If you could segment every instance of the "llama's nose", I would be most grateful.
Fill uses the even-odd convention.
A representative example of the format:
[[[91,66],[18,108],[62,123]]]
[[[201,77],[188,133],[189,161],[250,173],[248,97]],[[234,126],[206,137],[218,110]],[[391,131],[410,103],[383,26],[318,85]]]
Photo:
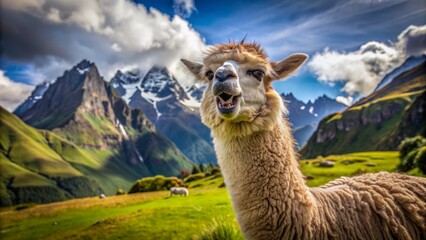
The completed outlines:
[[[224,69],[220,69],[216,72],[215,77],[219,82],[223,82],[228,79],[230,78],[234,78],[236,77],[233,71],[225,68]]]

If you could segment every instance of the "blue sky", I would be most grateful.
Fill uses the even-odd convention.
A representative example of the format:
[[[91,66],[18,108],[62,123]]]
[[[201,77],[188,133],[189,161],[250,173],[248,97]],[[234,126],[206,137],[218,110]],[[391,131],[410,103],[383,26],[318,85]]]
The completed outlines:
[[[301,0],[297,1],[288,0],[280,1],[271,0],[253,1],[235,1],[219,0],[217,1],[195,1],[196,9],[188,19],[191,24],[205,39],[207,44],[214,44],[228,41],[228,39],[240,39],[246,35],[248,40],[259,42],[266,50],[272,60],[281,60],[291,53],[304,52],[311,56],[328,48],[343,52],[356,50],[362,45],[369,41],[386,42],[395,42],[398,35],[410,25],[424,25],[426,21],[426,1],[381,1],[377,0],[343,1],[330,0],[316,1]],[[326,94],[332,97],[342,95],[341,88],[343,84],[337,83],[332,86],[319,82],[314,74],[305,67],[290,80],[275,83],[274,87],[280,92],[293,92],[297,98],[305,101],[312,100],[321,95]],[[144,0],[138,0],[137,2],[149,7],[153,7],[173,16],[174,12],[172,1]]]
[[[302,52],[311,56],[308,62],[293,78],[273,84],[278,92],[293,92],[296,97],[304,101],[313,100],[324,93],[333,98],[338,97],[352,99],[368,94],[386,73],[399,65],[410,55],[420,55],[425,53],[426,41],[426,2],[422,0],[353,0],[293,1],[289,0],[233,1],[162,0],[112,1],[109,5],[99,0],[82,0],[68,1],[46,0],[22,1],[4,0],[1,10],[0,69],[0,86],[13,86],[22,91],[20,95],[13,96],[8,92],[0,92],[3,98],[16,98],[15,102],[21,101],[34,85],[44,81],[51,81],[82,59],[86,58],[95,62],[107,80],[119,69],[141,68],[143,72],[153,64],[164,64],[181,77],[178,62],[181,57],[188,58],[199,56],[201,47],[234,40],[238,40],[247,35],[247,40],[260,43],[273,61],[278,61],[293,53]]]

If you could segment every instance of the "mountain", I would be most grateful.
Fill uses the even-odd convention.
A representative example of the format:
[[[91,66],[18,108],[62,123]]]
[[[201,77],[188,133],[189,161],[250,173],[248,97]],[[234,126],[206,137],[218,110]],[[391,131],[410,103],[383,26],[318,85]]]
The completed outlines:
[[[133,182],[143,176],[152,175],[151,171],[161,173],[159,167],[168,151],[174,151],[178,149],[168,147],[163,137],[150,134],[143,134],[134,144],[142,148],[153,149],[149,154],[155,161],[145,159],[147,167],[137,164],[127,163],[125,158],[119,153],[124,149],[110,149],[102,151],[81,147],[59,136],[51,131],[36,129],[28,125],[16,116],[0,107],[0,206],[7,206],[24,203],[45,203],[64,200],[72,198],[95,196],[104,193],[108,195],[115,194],[118,188],[129,189]],[[173,161],[165,163],[173,166]],[[177,158],[179,153],[173,153]]]
[[[93,178],[84,176],[83,170],[89,171],[94,167],[99,167],[102,163],[95,155],[88,151],[83,150],[71,143],[49,131],[39,130],[33,128],[27,125],[14,115],[0,107],[0,165],[2,170],[0,172],[0,206],[6,206],[29,202],[41,203],[64,200],[75,197],[84,197],[96,195],[104,191],[101,187],[98,181]],[[135,173],[130,167],[122,169],[122,172],[115,172],[125,179]],[[111,181],[110,174],[106,171],[99,171],[99,175],[104,175],[105,185],[116,185]],[[117,187],[122,185],[123,182],[116,182]]]
[[[330,115],[322,119],[317,129],[300,152],[304,158],[310,158],[322,155],[338,154],[362,151],[383,150],[396,150],[400,142],[406,137],[410,137],[419,134],[425,134],[426,128],[425,111],[426,61],[424,61],[411,69],[400,74],[391,80],[390,82],[368,96],[361,99],[349,108],[342,112]]]
[[[201,102],[202,97],[204,92],[207,87],[207,85],[206,84],[199,86],[195,85],[191,86],[187,91],[188,95],[190,96],[198,102]]]
[[[63,76],[59,77],[45,92],[42,98],[26,111],[17,114],[24,122],[36,128],[48,130],[67,141],[85,150],[94,152],[93,154],[101,157],[104,165],[111,164],[111,174],[121,169],[132,168],[135,174],[129,174],[132,180],[125,181],[129,183],[143,176],[158,175],[175,176],[183,169],[191,170],[192,162],[186,158],[176,146],[156,130],[154,126],[141,110],[132,110],[111,85],[102,79],[95,64],[84,60],[71,69],[64,72]],[[104,186],[105,179],[101,175],[98,179],[101,186],[109,193],[118,189],[111,186]],[[93,169],[83,173],[90,175],[99,175],[100,169]]]
[[[309,110],[311,113],[311,109],[314,115],[320,119],[332,113],[340,112],[341,111],[347,108],[347,106],[339,102],[338,102],[334,99],[329,98],[328,96],[324,94],[324,95],[319,97],[312,103],[309,101],[306,106]]]
[[[293,94],[292,93],[284,94],[285,93],[281,94],[282,99],[285,101],[287,108],[289,112],[289,116],[288,117],[294,128],[297,128],[302,126],[314,124],[319,120],[318,116],[315,116],[313,110],[306,106],[307,104],[302,101],[295,98]],[[309,104],[312,105],[312,104],[309,100]]]
[[[409,70],[425,61],[426,59],[426,55],[421,55],[423,56],[411,56],[404,61],[401,65],[393,70],[385,76],[377,86],[375,90],[373,91],[377,91],[388,84],[396,77],[404,72]]]
[[[318,98],[313,102],[309,101],[306,103],[297,99],[291,92],[287,94],[281,94],[281,96],[285,102],[288,110],[289,110],[289,120],[293,127],[294,136],[298,146],[303,146],[309,138],[314,132],[320,120],[324,117],[332,113],[339,112],[345,109],[347,107],[340,103],[335,100],[330,98],[324,94]]]
[[[157,66],[152,68],[144,75],[136,71],[129,71],[124,73],[121,71],[117,71],[116,75],[111,79],[110,83],[129,105],[133,109],[139,109],[143,111],[150,120],[154,123],[157,130],[173,141],[186,156],[195,162],[200,163],[215,162],[215,156],[211,140],[209,129],[202,124],[200,119],[198,110],[203,93],[206,87],[205,85],[194,85],[185,90],[168,70],[164,67]],[[281,95],[286,102],[290,113],[289,118],[295,130],[296,140],[301,147],[314,131],[320,119],[329,114],[343,110],[346,106],[324,95],[319,97],[313,102],[305,103],[297,99],[290,93]]]
[[[48,88],[50,84],[49,82],[45,82],[36,86],[35,88],[29,97],[19,106],[17,108],[14,112],[16,114],[20,114],[26,111],[32,107],[35,103],[43,97],[43,95]]]
[[[303,126],[294,128],[293,130],[293,134],[297,144],[298,149],[299,148],[305,144],[309,139],[316,129],[316,125],[312,125],[308,124]]]
[[[127,80],[136,75],[131,72],[122,73],[120,70],[110,81],[113,86],[127,102],[132,109],[138,109],[144,112],[150,121],[154,123],[157,130],[169,139],[190,159],[197,163],[208,163],[216,161],[209,130],[201,121],[198,109],[204,88],[202,85],[201,87],[193,86],[186,90],[182,87],[173,75],[164,67],[155,66],[148,71],[144,76],[138,74],[138,81]]]

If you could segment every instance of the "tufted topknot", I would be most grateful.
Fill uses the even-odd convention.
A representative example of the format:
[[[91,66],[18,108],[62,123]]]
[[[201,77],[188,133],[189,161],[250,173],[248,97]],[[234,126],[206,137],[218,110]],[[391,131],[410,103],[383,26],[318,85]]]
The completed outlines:
[[[214,45],[205,52],[205,58],[209,58],[213,56],[218,54],[222,54],[234,52],[242,53],[244,52],[249,53],[254,56],[258,57],[266,61],[268,57],[264,50],[261,48],[259,44],[255,42],[249,43],[245,43],[244,38],[243,40],[239,42],[231,41],[228,43]]]

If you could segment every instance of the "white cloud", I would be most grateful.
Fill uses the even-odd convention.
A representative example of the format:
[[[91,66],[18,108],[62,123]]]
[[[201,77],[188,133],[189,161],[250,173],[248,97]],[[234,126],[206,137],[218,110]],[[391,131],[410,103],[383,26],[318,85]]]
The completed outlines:
[[[175,14],[185,18],[187,18],[191,16],[192,12],[196,10],[195,5],[193,0],[174,0],[174,4],[173,6]]]
[[[352,98],[354,97],[348,96],[349,97],[341,96],[337,96],[336,99],[336,101],[341,103],[347,106],[353,105],[352,104],[354,99]]]
[[[28,85],[11,81],[8,77],[4,75],[4,71],[0,70],[0,105],[7,109],[7,110],[11,112],[22,102],[24,98],[28,96],[34,88],[33,86]]]
[[[320,53],[316,53],[308,65],[311,71],[317,76],[320,81],[333,85],[337,82],[342,82],[343,86],[342,90],[351,96],[358,94],[365,95],[370,94],[385,75],[403,62],[408,56],[415,55],[417,56],[425,53],[426,43],[425,39],[426,35],[426,25],[420,27],[414,26],[410,26],[399,35],[398,40],[395,44],[392,43],[388,44],[376,42],[369,42],[361,46],[358,50],[351,52],[339,52],[326,49]]]
[[[69,1],[41,0],[36,4],[31,1],[23,1],[18,3],[13,0],[4,0],[2,4],[1,12],[5,26],[2,30],[3,44],[8,46],[5,51],[6,60],[29,64],[31,64],[32,74],[40,78],[33,83],[52,80],[60,75],[67,68],[74,65],[84,58],[95,62],[106,79],[110,79],[116,70],[135,65],[143,71],[147,71],[154,65],[162,65],[168,67],[174,73],[180,76],[185,76],[180,68],[180,58],[201,59],[202,50],[205,46],[203,38],[190,25],[187,21],[178,16],[170,17],[152,8],[148,10],[142,5],[126,0],[97,0],[91,1],[81,0]],[[183,5],[191,9],[195,9],[191,0],[192,5]]]
[[[421,26],[417,26],[411,25],[402,32],[398,37],[398,43],[397,41],[396,46],[402,53],[403,51],[406,55],[413,56],[419,56],[425,54],[426,54],[426,25]]]

